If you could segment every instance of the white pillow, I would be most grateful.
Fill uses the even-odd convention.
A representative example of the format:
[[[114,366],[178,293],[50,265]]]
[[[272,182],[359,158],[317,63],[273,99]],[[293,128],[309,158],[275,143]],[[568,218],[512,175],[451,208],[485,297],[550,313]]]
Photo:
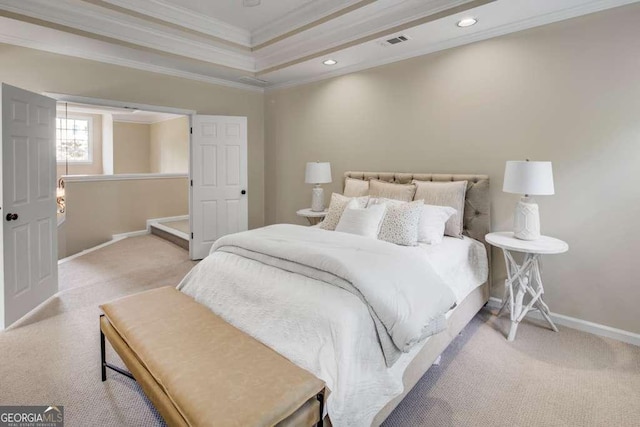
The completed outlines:
[[[438,206],[425,204],[422,208],[418,228],[418,241],[430,244],[438,244],[442,242],[444,235],[446,222],[457,212],[454,208],[447,206]]]
[[[448,220],[445,226],[445,234],[454,237],[462,238],[463,234],[465,201],[467,185],[467,181],[437,182],[412,180],[416,186],[415,199],[423,199],[426,204],[441,206],[449,206],[456,209],[456,213]]]
[[[352,199],[333,192],[327,214],[324,220],[320,224],[320,228],[333,231],[336,227],[341,217],[341,216],[347,205]],[[368,197],[361,197],[353,199],[359,202],[360,207],[365,207],[368,201]]]
[[[381,224],[385,215],[386,208],[386,204],[380,204],[367,208],[361,208],[357,200],[351,200],[344,211],[336,228],[335,231],[359,235],[377,239]]]
[[[405,246],[416,246],[418,241],[418,226],[424,201],[420,200],[412,202],[405,202],[381,198],[375,200],[371,206],[382,203],[387,204],[387,211],[380,228],[379,239],[392,243]]]

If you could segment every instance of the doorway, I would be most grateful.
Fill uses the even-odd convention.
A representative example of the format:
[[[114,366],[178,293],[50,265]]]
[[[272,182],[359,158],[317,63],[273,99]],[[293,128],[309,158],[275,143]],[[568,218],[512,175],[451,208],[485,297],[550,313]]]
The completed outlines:
[[[247,149],[248,142],[246,117],[198,115],[195,111],[167,107],[100,99],[54,93],[46,93],[60,102],[73,103],[129,110],[134,110],[187,116],[189,120],[189,156],[188,160],[189,200],[188,218],[189,222],[189,250],[191,259],[201,259],[208,255],[209,249],[216,239],[226,234],[246,230],[248,226],[248,192]]]
[[[200,259],[207,255],[210,247],[216,239],[225,234],[246,230],[248,225],[247,150],[247,118],[241,117],[196,115],[196,111],[51,93],[41,95],[2,84],[2,142],[0,156],[3,162],[0,188],[15,188],[30,196],[29,201],[41,201],[50,218],[33,217],[34,229],[20,234],[29,215],[16,211],[24,208],[18,193],[2,192],[3,231],[0,237],[1,288],[0,297],[0,330],[5,328],[58,291],[57,264],[56,199],[59,194],[57,187],[56,140],[58,131],[67,135],[72,130],[83,137],[95,132],[94,124],[78,122],[68,116],[64,116],[64,122],[59,121],[55,102],[105,108],[141,111],[179,115],[185,117],[189,124],[187,173],[185,177],[188,194],[189,255],[191,259]],[[117,173],[117,169],[105,170],[104,163],[109,164],[109,150],[105,151],[103,137],[103,174],[67,176],[65,187],[65,209],[69,209],[71,181],[82,182],[85,189],[91,187],[86,183],[105,182],[120,182],[119,188],[103,185],[100,193],[105,197],[109,194],[116,198],[108,202],[102,201],[96,204],[96,214],[106,221],[110,215],[101,214],[100,204],[121,207],[128,198],[122,196],[124,188],[137,187],[139,182],[148,178],[154,173]],[[96,154],[86,147],[86,138],[79,142],[77,137],[72,146],[65,147],[67,152],[73,149],[73,157],[81,161]],[[167,173],[157,186],[164,191],[176,174]],[[17,297],[27,294],[26,288],[33,290],[31,298],[23,304],[13,304]],[[46,288],[25,278],[49,278]],[[29,162],[32,167],[7,167],[9,163],[15,166],[17,161]],[[27,123],[43,135],[29,134],[23,123]],[[138,190],[132,201],[146,195],[145,191]],[[44,258],[53,260],[49,267],[41,262]],[[16,134],[27,144],[17,145]],[[25,172],[39,175],[33,178],[22,176]],[[10,208],[11,219],[5,218],[6,208]],[[17,266],[14,272],[6,267],[10,265]],[[8,254],[14,257],[14,262],[6,259]],[[64,163],[65,174],[67,170],[67,158]],[[13,209],[17,215],[14,223]]]
[[[60,101],[57,107],[56,132],[58,226],[58,258],[63,259],[94,247],[116,235],[156,229],[146,221],[186,220],[188,229],[189,200],[188,195],[190,126],[188,116],[162,112],[155,112],[134,108],[124,108]],[[189,248],[189,235],[174,230],[183,247]]]

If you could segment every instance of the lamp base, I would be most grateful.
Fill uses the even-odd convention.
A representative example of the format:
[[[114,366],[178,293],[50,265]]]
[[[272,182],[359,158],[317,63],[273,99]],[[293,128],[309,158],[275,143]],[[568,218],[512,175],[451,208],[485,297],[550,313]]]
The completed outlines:
[[[517,203],[514,215],[514,237],[518,238],[518,239],[530,241],[539,239],[541,235],[540,230],[539,207],[532,197],[525,196]]]
[[[311,210],[315,212],[321,212],[325,210],[324,201],[324,192],[322,187],[318,183],[312,190],[312,197]]]

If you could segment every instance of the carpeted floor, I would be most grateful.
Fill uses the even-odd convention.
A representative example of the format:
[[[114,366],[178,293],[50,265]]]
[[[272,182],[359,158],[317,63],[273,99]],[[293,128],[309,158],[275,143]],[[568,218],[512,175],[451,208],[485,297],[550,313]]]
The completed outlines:
[[[554,333],[542,324],[524,322],[519,327],[516,341],[508,343],[504,335],[509,327],[508,316],[498,319],[484,308],[462,332],[443,354],[442,363],[431,368],[385,422],[384,426],[581,426],[640,426],[640,347],[562,327],[559,333]]]
[[[506,318],[497,319],[483,309],[445,352],[440,365],[432,367],[386,422],[385,426],[636,426],[640,424],[640,348],[565,328],[556,333],[527,321],[521,325],[515,342],[509,344],[503,336],[508,327]],[[98,317],[98,304],[120,296],[159,286],[176,285],[194,263],[188,260],[186,251],[155,236],[144,236],[127,239],[60,265],[61,293],[16,327],[0,333],[0,404],[64,405],[67,426],[163,426],[162,420],[133,381],[110,371],[105,383],[100,382]],[[115,354],[109,349],[107,358],[117,362]]]
[[[125,295],[160,286],[177,285],[195,263],[189,260],[187,251],[156,236],[149,235],[126,239],[59,265],[59,294],[25,319],[0,334],[0,405],[61,405],[65,407],[66,426],[152,426],[165,424],[134,381],[112,372],[105,383],[100,382],[99,304]],[[122,363],[108,345],[107,359],[117,364]]]

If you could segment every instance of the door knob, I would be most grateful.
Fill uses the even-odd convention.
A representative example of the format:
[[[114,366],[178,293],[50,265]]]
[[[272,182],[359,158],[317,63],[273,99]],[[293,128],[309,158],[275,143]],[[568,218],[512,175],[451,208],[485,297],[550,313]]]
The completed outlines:
[[[18,218],[18,214],[12,214],[10,213],[6,215],[6,220],[8,221],[17,220]]]
[[[241,190],[241,194],[244,195],[246,194],[246,190]]]

